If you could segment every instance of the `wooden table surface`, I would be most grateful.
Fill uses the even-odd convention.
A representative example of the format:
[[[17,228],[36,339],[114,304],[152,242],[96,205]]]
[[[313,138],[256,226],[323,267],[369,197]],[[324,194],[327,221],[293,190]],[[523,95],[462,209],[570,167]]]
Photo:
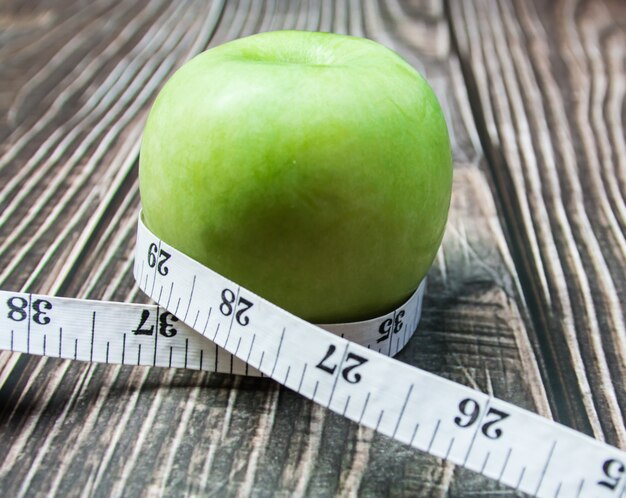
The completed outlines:
[[[4,0],[0,5],[0,284],[2,288],[98,299],[144,302],[130,275],[139,199],[137,180],[138,147],[147,112],[164,80],[182,63],[205,48],[260,31],[287,29],[331,31],[369,37],[396,50],[429,79],[445,108],[454,150],[455,174],[451,214],[443,246],[431,271],[422,324],[398,359],[487,392],[626,449],[626,235],[626,2],[619,0],[558,1],[496,0],[304,0],[174,1],[96,0]],[[268,380],[176,370],[95,365],[5,353],[0,354],[0,497],[306,496],[517,496],[514,492],[466,470],[421,453],[339,417]]]

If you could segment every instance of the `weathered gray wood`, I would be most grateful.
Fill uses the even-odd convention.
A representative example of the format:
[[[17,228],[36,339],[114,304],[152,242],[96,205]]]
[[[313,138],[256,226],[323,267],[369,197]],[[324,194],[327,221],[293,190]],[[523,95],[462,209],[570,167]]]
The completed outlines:
[[[495,185],[509,231],[516,265],[524,277],[525,293],[534,310],[539,342],[545,353],[551,402],[561,420],[610,443],[626,448],[624,416],[626,409],[626,329],[624,320],[626,283],[625,131],[623,126],[626,52],[626,3],[617,1],[568,2],[478,1],[451,3],[451,19]]]
[[[451,40],[443,1],[318,1],[139,2],[127,1],[86,4],[68,1],[45,7],[4,4],[0,18],[8,27],[0,33],[0,69],[9,85],[0,92],[2,155],[0,166],[0,285],[98,299],[143,300],[134,287],[130,271],[135,222],[139,201],[136,178],[136,159],[143,120],[160,85],[177,66],[204,47],[263,30],[287,28],[333,31],[371,37],[399,51],[428,77],[443,102],[451,128],[456,168],[453,203],[446,240],[431,275],[421,331],[398,358],[443,376],[483,390],[549,416],[552,384],[546,394],[542,377],[554,371],[544,364],[543,340],[535,332],[524,301],[526,277],[520,278],[502,226],[500,199],[494,197],[470,103],[463,74]],[[473,493],[516,496],[485,479],[377,435],[304,400],[269,381],[167,370],[77,364],[1,353],[0,358],[0,444],[4,451],[0,471],[0,493],[4,496],[355,496],[465,496]]]

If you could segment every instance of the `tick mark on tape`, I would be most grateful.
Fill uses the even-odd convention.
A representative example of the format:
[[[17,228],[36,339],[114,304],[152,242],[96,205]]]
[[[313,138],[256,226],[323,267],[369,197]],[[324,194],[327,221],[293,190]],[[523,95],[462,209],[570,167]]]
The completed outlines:
[[[420,425],[418,422],[415,426],[411,439],[409,445],[412,446],[413,446],[414,441],[417,434],[418,429]]]
[[[301,392],[301,390],[303,383],[308,364],[306,363],[305,362],[303,369],[302,374],[299,385],[297,391],[297,392]]]
[[[231,334],[231,333],[234,320],[237,313],[235,313],[235,309],[232,309],[230,313],[230,320],[229,324],[228,333],[225,341],[224,342],[223,346],[225,349]],[[239,301],[240,289],[242,289],[238,286],[234,301],[233,302],[233,306],[236,307],[236,303],[240,302]]]
[[[534,495],[538,495],[540,489],[543,481],[545,477],[547,469],[550,463],[551,459],[553,455],[556,444],[556,441],[554,441],[549,452],[546,462],[543,467],[541,475],[536,489]]]
[[[30,334],[31,330],[32,310],[32,294],[28,293],[28,310],[27,331],[27,351],[31,352],[30,351]]]
[[[526,470],[526,466],[522,467],[522,470],[517,482],[516,486],[514,488],[515,490],[519,490],[520,487]]]
[[[252,340],[250,346],[249,351],[246,358],[246,364],[249,364],[250,357],[252,352],[256,336],[256,334],[253,334]]]
[[[473,434],[462,464],[465,467],[470,456],[472,450],[474,446],[478,433],[480,427],[483,427],[483,422],[485,415],[490,412],[490,408],[491,398],[488,398],[484,408],[480,414],[476,428]],[[463,401],[460,403],[464,403],[467,401]],[[476,404],[477,410],[478,408],[478,404]]]
[[[455,438],[453,437],[450,442],[449,446],[446,452],[444,459],[446,460],[448,459],[452,449],[453,445],[455,441]]]
[[[184,364],[184,368],[187,368],[188,360],[188,338],[185,338],[185,351]]]
[[[202,370],[203,368],[203,349],[200,349],[199,366],[199,370]]]
[[[346,357],[349,345],[348,341],[345,346],[343,354],[337,368],[337,373],[335,377],[327,405],[325,406],[330,407],[336,388],[340,373],[342,372],[343,367]],[[335,346],[330,346],[333,347]]]
[[[313,401],[315,401],[315,398],[319,383],[320,382],[316,380],[315,385],[311,399]]]
[[[392,438],[395,438],[397,432],[407,405],[409,399],[413,389],[414,385],[415,384],[411,384],[408,391],[397,420],[397,422],[393,432]]]
[[[483,474],[485,469],[487,465],[487,463],[490,457],[490,452],[487,452],[486,456],[483,463],[481,467],[481,469],[480,473]]]
[[[173,293],[174,282],[172,281],[170,284],[170,290],[166,305],[166,309],[169,309],[169,307]]]
[[[509,448],[502,468],[498,478],[498,482],[500,482],[502,480],[505,470],[507,466],[512,452],[512,448]]]
[[[187,305],[187,307],[183,321],[186,321],[189,312],[193,297],[195,287],[196,279],[196,275],[194,275],[193,278],[191,287],[190,294]],[[195,326],[195,321],[194,324]]]
[[[581,495],[583,488],[583,487],[585,483],[585,479],[582,479],[579,486],[577,496],[576,494],[576,498],[579,498]]]
[[[171,345],[169,348],[169,366],[171,369],[172,363],[173,348]]]
[[[74,358],[76,361],[77,357],[78,341],[77,337],[75,340],[74,349]]]
[[[161,333],[155,333],[154,335],[153,362],[153,366],[157,366],[156,365],[158,346],[158,338],[160,334]],[[157,304],[157,308],[155,318],[155,326],[158,331],[160,327],[160,325],[161,311],[159,306]],[[162,290],[162,285],[161,288]]]
[[[382,409],[380,413],[376,424],[375,431],[378,432],[381,421],[384,414],[384,409]]]
[[[43,355],[46,356],[46,336],[44,333],[43,338]]]
[[[438,419],[431,439],[427,449],[427,451],[429,454],[433,445],[440,426],[441,421],[442,420]]]
[[[557,488],[555,493],[554,498],[558,498],[562,485],[562,481],[560,481]]]
[[[141,344],[139,344],[138,347],[137,361],[137,365],[140,365],[141,363]]]
[[[106,350],[105,363],[108,364],[109,362],[109,355],[110,343],[111,342],[107,341]]]
[[[261,368],[263,361],[265,353],[264,350],[261,355],[261,357],[257,368],[259,369],[257,370],[261,370]]]
[[[206,333],[206,329],[207,329],[210,318],[211,317],[212,307],[210,307],[208,311],[208,313],[207,317],[206,322],[203,329],[203,335],[207,334]]]
[[[59,347],[58,349],[59,353],[58,355],[60,359],[62,356],[62,344],[63,330],[61,326],[59,329]],[[13,349],[13,343],[11,339],[11,349]],[[13,335],[13,331],[11,331],[12,333]],[[11,334],[11,338],[13,337]]]
[[[281,351],[283,341],[285,333],[285,327],[283,327],[283,328],[280,339],[275,358],[275,361],[271,372],[270,377],[273,377],[278,361]]]
[[[283,385],[285,385],[287,384],[287,380],[289,376],[290,370],[290,366],[288,366],[287,369],[285,377],[283,383]]]
[[[345,416],[351,398],[349,394],[346,399],[346,402],[343,410],[342,415]]]
[[[96,312],[94,311],[92,315],[91,339],[90,350],[90,361],[93,361],[93,356],[95,329],[96,316]]]
[[[368,392],[365,400],[361,415],[360,414],[359,423],[360,425],[364,416],[369,400],[370,396],[370,392]]]

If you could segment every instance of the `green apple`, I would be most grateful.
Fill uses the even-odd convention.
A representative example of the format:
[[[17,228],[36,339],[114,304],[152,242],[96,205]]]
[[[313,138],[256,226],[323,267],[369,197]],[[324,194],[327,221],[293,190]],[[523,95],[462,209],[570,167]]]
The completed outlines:
[[[389,311],[408,297],[425,276],[441,243],[450,202],[452,174],[450,142],[443,114],[431,87],[413,68],[394,52],[368,39],[324,33],[283,31],[253,35],[207,50],[181,67],[167,82],[154,103],[145,128],[140,155],[139,182],[145,222],[156,235],[193,258],[274,303],[310,321],[325,323],[369,318]]]

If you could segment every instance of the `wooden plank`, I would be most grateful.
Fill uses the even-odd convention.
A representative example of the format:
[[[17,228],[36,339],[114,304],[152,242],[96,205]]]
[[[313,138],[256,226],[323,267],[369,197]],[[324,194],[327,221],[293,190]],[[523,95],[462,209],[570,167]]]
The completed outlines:
[[[67,1],[47,10],[40,7],[18,10],[6,4],[1,17],[10,27],[0,54],[0,65],[10,76],[9,90],[2,94],[3,161],[0,166],[2,219],[0,226],[1,286],[100,299],[141,300],[130,275],[135,220],[139,201],[136,177],[137,146],[147,108],[165,78],[189,56],[210,45],[263,30],[289,28],[332,31],[372,37],[397,50],[428,76],[443,102],[451,127],[456,173],[450,222],[444,245],[430,277],[423,322],[418,335],[400,355],[400,359],[548,415],[550,411],[540,377],[544,367],[530,326],[518,279],[493,198],[458,59],[452,51],[443,2],[396,2],[246,0],[227,2],[101,2],[90,8]],[[179,371],[80,364],[0,354],[0,441],[5,453],[0,469],[0,493],[4,496],[156,496],[161,495],[276,496],[380,496],[459,496],[474,492],[515,496],[480,477],[417,452],[345,420],[264,379],[250,379]]]
[[[545,351],[552,404],[560,420],[619,447],[626,447],[624,416],[626,409],[626,344],[625,329],[626,256],[625,157],[623,117],[626,49],[624,25],[626,4],[616,1],[594,2],[576,1],[544,2],[500,1],[494,4],[476,1],[451,3],[451,19],[494,181],[511,237],[516,262],[524,279],[527,298],[534,309],[539,341]]]

